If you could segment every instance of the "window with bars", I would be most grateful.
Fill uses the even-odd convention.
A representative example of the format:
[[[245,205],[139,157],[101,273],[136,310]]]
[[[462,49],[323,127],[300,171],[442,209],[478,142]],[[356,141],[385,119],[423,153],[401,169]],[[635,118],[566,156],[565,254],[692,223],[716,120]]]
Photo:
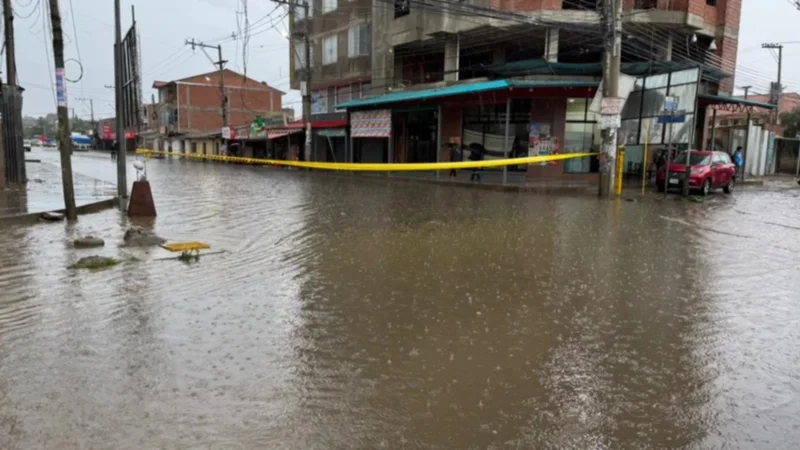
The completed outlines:
[[[369,55],[370,51],[370,40],[369,27],[366,25],[359,25],[350,28],[348,32],[348,55],[350,58]]]
[[[335,35],[324,38],[323,43],[323,50],[322,61],[323,65],[333,64],[337,62],[338,58],[338,36]]]

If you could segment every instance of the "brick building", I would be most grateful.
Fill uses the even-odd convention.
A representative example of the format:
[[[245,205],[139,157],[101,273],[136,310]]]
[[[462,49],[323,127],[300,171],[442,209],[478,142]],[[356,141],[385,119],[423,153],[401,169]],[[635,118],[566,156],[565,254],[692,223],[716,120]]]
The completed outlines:
[[[156,108],[158,118],[157,123],[161,134],[172,135],[181,135],[220,132],[223,125],[221,110],[222,101],[219,72],[216,71],[167,82],[155,81],[152,87],[158,91]],[[229,126],[234,127],[248,124],[257,116],[268,117],[282,114],[282,98],[284,92],[230,70],[226,69],[224,73],[225,94],[228,100],[228,112]]]

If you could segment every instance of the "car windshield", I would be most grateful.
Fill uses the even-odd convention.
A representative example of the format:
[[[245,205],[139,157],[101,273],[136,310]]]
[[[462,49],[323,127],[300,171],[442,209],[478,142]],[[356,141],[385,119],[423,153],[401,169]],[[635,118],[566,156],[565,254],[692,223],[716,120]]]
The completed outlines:
[[[691,155],[691,159],[690,166],[701,165],[709,165],[711,161],[711,154],[695,153],[693,152]],[[686,164],[687,153],[685,152],[679,155],[673,162],[676,164]]]

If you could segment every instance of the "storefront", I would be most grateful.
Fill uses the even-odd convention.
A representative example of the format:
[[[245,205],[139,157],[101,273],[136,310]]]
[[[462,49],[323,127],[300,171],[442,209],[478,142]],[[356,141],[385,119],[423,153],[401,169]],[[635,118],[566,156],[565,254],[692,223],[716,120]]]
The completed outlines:
[[[433,89],[392,93],[382,96],[348,102],[337,107],[358,110],[351,113],[351,127],[364,114],[380,112],[384,118],[391,118],[389,147],[376,147],[376,152],[383,150],[393,162],[428,162],[447,161],[453,157],[468,161],[472,152],[481,152],[484,160],[553,154],[565,151],[585,152],[592,141],[594,124],[592,118],[586,116],[585,109],[599,82],[590,80],[543,81],[527,80],[495,80],[486,82],[468,83]],[[566,171],[562,162],[534,166],[510,166],[511,171],[527,172],[535,176],[590,171],[592,166],[575,166]],[[570,134],[566,135],[568,99],[576,99],[583,114],[568,126]],[[355,155],[359,155],[359,142],[353,144]],[[392,109],[365,110],[377,106]],[[388,160],[372,156],[372,160]]]
[[[383,163],[393,161],[392,152],[392,111],[387,109],[363,111],[352,112],[350,116],[351,146],[347,160],[352,162],[375,163]]]

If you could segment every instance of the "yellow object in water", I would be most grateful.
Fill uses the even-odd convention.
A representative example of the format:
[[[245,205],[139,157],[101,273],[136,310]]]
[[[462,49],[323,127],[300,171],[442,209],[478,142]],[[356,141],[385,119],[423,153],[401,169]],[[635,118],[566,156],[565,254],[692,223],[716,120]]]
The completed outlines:
[[[208,244],[200,242],[182,242],[180,243],[172,243],[162,244],[161,247],[169,251],[173,252],[177,252],[198,251],[204,249],[210,249],[210,246]]]

